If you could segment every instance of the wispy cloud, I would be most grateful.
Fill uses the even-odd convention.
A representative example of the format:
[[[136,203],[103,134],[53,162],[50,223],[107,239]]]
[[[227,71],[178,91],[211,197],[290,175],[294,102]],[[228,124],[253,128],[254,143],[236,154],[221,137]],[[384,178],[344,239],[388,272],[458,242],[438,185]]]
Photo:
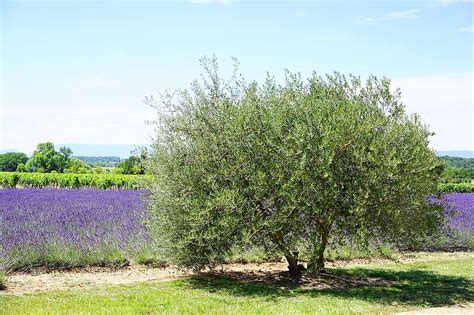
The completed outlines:
[[[357,20],[359,23],[368,24],[375,24],[383,22],[393,21],[400,20],[415,19],[419,18],[418,12],[419,14],[420,10],[417,9],[409,9],[411,10],[397,11],[391,12],[387,14],[381,16],[375,17],[368,17],[360,18]]]
[[[474,25],[470,25],[472,26],[463,27],[458,29],[459,31],[464,32],[474,32]]]

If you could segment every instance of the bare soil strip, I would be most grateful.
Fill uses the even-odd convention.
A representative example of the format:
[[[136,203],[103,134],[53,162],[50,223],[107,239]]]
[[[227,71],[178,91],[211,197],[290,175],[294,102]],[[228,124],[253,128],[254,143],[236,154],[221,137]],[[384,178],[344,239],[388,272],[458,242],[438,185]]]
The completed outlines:
[[[80,268],[68,270],[39,269],[26,273],[13,273],[7,276],[7,290],[0,291],[0,295],[7,294],[23,294],[32,292],[65,289],[81,289],[106,285],[128,284],[147,281],[168,281],[188,277],[196,274],[191,272],[184,272],[171,267],[161,268],[154,268],[141,265],[133,265],[119,268],[96,267]],[[212,277],[222,275],[245,282],[270,284],[279,287],[292,287],[296,284],[288,277],[286,262],[273,262],[271,263],[251,263],[227,264],[216,270],[208,271],[200,275]],[[304,274],[298,285],[302,288],[347,288],[365,286],[387,286],[392,284],[385,279],[329,274],[313,277]],[[371,264],[381,265],[387,263],[394,263],[394,260],[386,259],[366,260],[360,259],[349,261],[328,262],[328,267],[338,267]],[[395,261],[402,262],[416,261],[430,259],[430,254],[414,254],[399,256]],[[451,259],[472,257],[473,253],[445,253],[442,258]]]
[[[186,276],[186,274],[175,269],[171,268],[150,268],[138,265],[136,266],[130,266],[118,269],[102,268],[83,268],[75,270],[61,271],[43,271],[28,273],[13,273],[7,277],[7,289],[0,292],[0,294],[21,294],[39,291],[45,291],[49,290],[87,288],[104,285],[109,285],[128,284],[146,281],[167,281],[177,279]]]
[[[138,265],[133,265],[116,269],[99,267],[81,268],[64,271],[40,269],[27,273],[14,273],[8,276],[7,289],[1,292],[0,294],[21,294],[40,291],[67,289],[87,288],[106,285],[128,284],[147,281],[169,281],[191,276],[198,273],[180,271],[172,267],[160,268],[155,268]],[[313,277],[304,274],[298,284],[292,280],[287,271],[286,263],[282,262],[267,263],[228,264],[217,269],[199,273],[200,276],[209,277],[225,276],[242,282],[267,284],[283,288],[295,287],[297,284],[301,288],[347,288],[361,286],[384,286],[392,284],[384,279],[328,274],[320,275]]]

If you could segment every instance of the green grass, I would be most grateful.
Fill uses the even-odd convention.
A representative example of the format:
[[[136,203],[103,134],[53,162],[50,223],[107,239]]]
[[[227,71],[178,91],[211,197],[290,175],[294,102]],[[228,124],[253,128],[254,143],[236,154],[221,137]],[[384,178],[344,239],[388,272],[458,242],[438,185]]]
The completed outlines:
[[[367,248],[359,246],[354,244],[352,245],[345,245],[331,246],[326,250],[325,254],[326,260],[330,261],[343,260],[361,259],[384,258],[391,258],[397,253],[390,247],[385,245],[373,246]]]
[[[392,281],[394,285],[387,287],[363,287],[348,289],[284,289],[262,284],[248,283],[224,277],[207,277],[199,276],[179,281],[156,283],[151,282],[131,285],[91,288],[84,290],[70,290],[27,294],[22,296],[0,295],[0,313],[9,314],[38,314],[79,313],[121,314],[140,313],[144,314],[161,313],[226,314],[311,313],[329,314],[374,313],[390,313],[425,307],[445,306],[474,300],[474,256],[461,255],[455,258],[431,254],[418,261],[409,263],[394,263],[379,265],[368,265],[334,269],[329,270],[335,274],[379,277]]]

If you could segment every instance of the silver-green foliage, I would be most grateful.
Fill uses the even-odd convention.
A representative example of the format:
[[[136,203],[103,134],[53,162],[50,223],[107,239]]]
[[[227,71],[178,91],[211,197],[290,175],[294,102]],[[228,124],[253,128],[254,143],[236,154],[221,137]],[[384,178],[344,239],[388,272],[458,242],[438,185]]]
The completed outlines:
[[[324,268],[323,255],[328,238],[344,235],[388,239],[399,244],[408,244],[430,230],[441,218],[440,209],[427,204],[426,197],[435,191],[440,162],[428,145],[428,139],[431,134],[416,115],[408,116],[400,99],[400,92],[391,90],[389,80],[371,77],[363,84],[358,77],[335,74],[322,77],[316,74],[304,81],[300,75],[287,72],[284,84],[279,84],[269,75],[263,84],[245,82],[236,71],[228,82],[220,78],[216,58],[202,58],[204,73],[189,89],[162,94],[159,99],[147,98],[147,102],[158,110],[150,171],[155,177],[150,187],[149,206],[155,214],[153,224],[165,255],[178,265],[197,268],[222,261],[227,253],[238,244],[253,244],[286,256],[291,266],[294,262],[291,250],[297,244],[310,254],[312,266]]]

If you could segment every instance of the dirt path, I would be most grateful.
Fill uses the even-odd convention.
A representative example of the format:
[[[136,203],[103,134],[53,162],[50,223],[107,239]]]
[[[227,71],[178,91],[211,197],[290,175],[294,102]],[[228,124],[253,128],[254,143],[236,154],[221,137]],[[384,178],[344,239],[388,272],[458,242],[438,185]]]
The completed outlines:
[[[21,294],[39,291],[80,288],[92,287],[102,285],[128,284],[145,281],[167,281],[177,279],[187,275],[172,268],[150,268],[142,266],[130,266],[114,270],[109,268],[92,268],[63,271],[51,271],[43,272],[39,271],[32,273],[16,273],[12,274],[7,277],[7,289],[0,292],[0,294]]]
[[[82,268],[65,271],[39,269],[29,273],[12,273],[7,278],[7,290],[0,291],[0,295],[7,294],[21,294],[40,291],[94,287],[104,285],[128,284],[147,281],[169,281],[189,276],[194,273],[186,273],[170,267],[162,268],[153,268],[140,265],[133,265],[116,269],[101,267]],[[285,262],[267,263],[228,264],[207,275],[214,276],[220,272],[225,272],[227,276],[234,277],[242,281],[269,283],[276,286],[289,286],[285,273],[287,269]],[[336,276],[330,274],[313,278],[304,275],[299,287],[318,288],[368,286],[386,286],[391,284],[383,279],[360,277]],[[394,260],[384,259],[369,260],[359,259],[350,261],[340,261],[332,263],[327,263],[328,267],[340,267],[360,265],[394,263]],[[407,262],[417,260],[429,259],[430,255],[406,255],[396,260],[399,262]],[[443,258],[453,258],[472,257],[473,253],[444,253]]]
[[[170,281],[190,276],[196,273],[181,271],[171,267],[161,268],[153,268],[140,265],[132,265],[126,267],[115,269],[100,267],[81,268],[64,271],[39,269],[28,273],[12,273],[7,278],[7,289],[0,292],[0,294],[21,294],[41,291],[82,288],[87,288],[104,285],[128,284],[147,281]],[[282,287],[295,286],[288,275],[286,263],[282,262],[265,263],[227,264],[215,270],[206,272],[201,275],[212,277],[224,274],[229,277],[245,282],[264,283]],[[317,277],[303,276],[300,282],[300,288],[319,288],[390,285],[390,283],[382,279],[362,277],[339,276],[329,274]],[[359,264],[368,263],[361,260]]]

